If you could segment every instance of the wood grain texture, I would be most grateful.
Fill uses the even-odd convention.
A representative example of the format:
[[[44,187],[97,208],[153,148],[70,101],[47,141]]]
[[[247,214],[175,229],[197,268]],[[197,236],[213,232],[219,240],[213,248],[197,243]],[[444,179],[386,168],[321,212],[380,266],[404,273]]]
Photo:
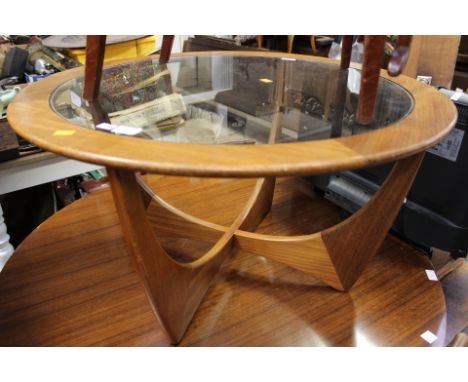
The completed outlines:
[[[313,278],[275,261],[236,249],[222,267],[217,282],[210,288],[180,346],[370,346],[375,345],[428,346],[419,336],[428,329],[440,337],[433,346],[444,345],[445,309],[441,284],[428,281],[423,269],[432,269],[428,259],[404,243],[388,236],[375,258],[349,293],[339,293],[321,285]],[[170,344],[151,310],[138,277],[131,265],[109,190],[102,190],[69,206],[41,225],[20,247],[0,275],[0,346],[166,346]],[[245,204],[255,183],[251,180],[209,179],[152,176],[146,179],[151,188],[174,206],[213,224],[230,225]],[[336,207],[315,195],[300,179],[285,178],[278,181],[272,210],[258,228],[258,232],[270,235],[299,235],[322,230],[339,222]],[[187,250],[182,238],[173,249]],[[190,242],[190,254],[201,243]],[[147,210],[151,218],[154,206],[153,202]]]
[[[328,251],[344,289],[348,290],[355,282],[370,260],[377,251],[387,233],[391,227],[412,184],[424,156],[424,152],[397,162],[389,175],[378,191],[368,203],[347,220],[328,230],[322,232],[322,238]]]
[[[270,208],[274,187],[274,179],[262,179],[256,182],[252,195],[239,215],[232,224],[220,233],[216,242],[201,258],[189,263],[182,263],[171,258],[161,245],[146,216],[146,207],[148,203],[141,196],[141,191],[146,192],[151,198],[155,197],[146,186],[131,172],[107,168],[116,209],[122,226],[122,231],[135,267],[145,288],[147,297],[155,313],[172,342],[176,344],[180,342],[208,288],[232,248],[235,232],[240,228],[255,229]],[[171,227],[186,231],[197,220],[193,218]],[[194,229],[195,233],[204,233],[210,225],[204,224]],[[168,210],[176,217],[175,209],[168,206]],[[156,200],[161,208],[165,206],[160,200]],[[155,226],[156,234],[159,234]]]
[[[417,75],[427,75],[432,76],[432,85],[450,88],[454,74],[455,66],[461,37],[458,35],[417,35],[412,38],[411,48],[406,68],[403,70],[403,74],[415,79]]]
[[[462,266],[459,267],[442,279],[442,285],[445,295],[447,314],[447,322],[446,341],[449,342],[460,332],[468,326],[468,263],[465,261]]]
[[[260,179],[256,183],[250,200],[230,228],[214,224],[178,210],[157,196],[140,180],[141,185],[156,203],[156,209],[152,216],[152,224],[154,229],[166,235],[177,236],[184,235],[191,238],[214,242],[230,231],[241,249],[281,262],[291,267],[310,274],[338,290],[350,290],[378,249],[391,226],[416,175],[424,153],[420,154],[398,161],[382,186],[369,202],[350,218],[340,224],[313,234],[297,236],[279,236],[260,234],[252,232],[269,212],[274,188],[274,178]]]
[[[359,135],[316,141],[269,145],[212,145],[180,144],[145,140],[129,137],[117,136],[79,127],[66,121],[49,108],[49,95],[59,84],[83,74],[83,69],[79,68],[54,75],[29,86],[15,97],[8,110],[8,119],[13,128],[22,136],[41,147],[61,155],[84,161],[118,168],[177,175],[215,176],[226,177],[258,177],[317,174],[352,169],[398,159],[421,151],[435,144],[447,135],[456,121],[456,109],[449,99],[435,90],[403,75],[391,80],[407,89],[415,99],[414,109],[410,115],[397,123],[386,128]],[[235,54],[274,57],[286,57],[323,62],[334,61],[318,57],[258,52],[244,52]],[[53,136],[54,131],[61,129],[74,130],[73,136]],[[219,55],[233,55],[229,52],[209,52],[196,54],[200,56]],[[390,78],[385,73],[381,71],[381,77]],[[194,56],[190,53],[183,56]]]

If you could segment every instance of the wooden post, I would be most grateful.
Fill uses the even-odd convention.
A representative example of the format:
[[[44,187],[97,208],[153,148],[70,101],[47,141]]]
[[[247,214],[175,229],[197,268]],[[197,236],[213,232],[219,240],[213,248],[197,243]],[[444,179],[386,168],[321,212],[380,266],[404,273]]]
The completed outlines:
[[[364,42],[364,59],[362,67],[361,84],[358,104],[357,123],[363,125],[367,125],[373,123],[379,78],[380,70],[383,58],[384,46],[386,37],[382,35],[376,36],[366,36]]]
[[[344,37],[343,35],[341,54],[341,60],[340,65],[341,69],[348,69],[350,64],[352,50],[353,36],[351,35],[345,35]]]
[[[98,97],[103,65],[105,49],[106,35],[87,35],[86,57],[85,72],[83,94],[83,98],[86,100],[93,100]]]
[[[160,54],[159,61],[160,64],[164,64],[168,62],[170,58],[171,53],[174,39],[174,35],[164,35],[163,37],[163,41]]]

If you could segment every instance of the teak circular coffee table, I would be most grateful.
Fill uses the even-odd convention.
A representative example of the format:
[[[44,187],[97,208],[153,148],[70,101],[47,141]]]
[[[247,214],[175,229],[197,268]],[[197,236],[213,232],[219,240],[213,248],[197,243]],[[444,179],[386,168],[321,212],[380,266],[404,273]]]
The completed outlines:
[[[75,159],[105,165],[109,174],[115,204],[132,259],[144,285],[152,307],[172,342],[177,343],[181,340],[195,312],[220,266],[234,245],[249,253],[258,254],[314,276],[335,289],[345,291],[350,289],[378,249],[392,224],[416,174],[426,149],[446,137],[456,121],[456,110],[450,100],[432,88],[404,76],[392,80],[381,73],[373,123],[364,126],[356,123],[355,112],[359,94],[360,72],[357,68],[342,69],[332,60],[284,54],[212,52],[176,55],[165,65],[148,58],[115,64],[103,70],[100,97],[92,103],[82,99],[83,72],[80,68],[58,74],[30,86],[19,94],[9,108],[8,119],[16,132],[44,149]],[[392,171],[380,189],[366,205],[345,221],[320,232],[297,236],[278,236],[255,233],[255,229],[270,209],[275,185],[275,177],[319,174],[350,170],[383,163],[396,160]],[[184,212],[159,198],[139,175],[138,171],[169,175],[236,178],[259,177],[243,210],[231,225],[219,225]],[[180,236],[212,242],[212,248],[195,261],[184,263],[175,260],[163,249],[157,236]],[[146,211],[150,201],[157,204],[158,222],[149,222]]]

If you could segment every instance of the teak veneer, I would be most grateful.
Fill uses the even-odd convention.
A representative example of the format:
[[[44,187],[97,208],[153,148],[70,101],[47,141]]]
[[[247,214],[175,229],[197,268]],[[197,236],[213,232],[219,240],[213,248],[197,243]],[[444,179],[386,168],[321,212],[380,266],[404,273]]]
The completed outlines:
[[[56,74],[29,86],[17,95],[8,109],[8,120],[17,133],[44,149],[79,160],[123,169],[171,175],[225,177],[249,177],[306,175],[342,171],[370,166],[402,158],[420,152],[442,140],[450,131],[456,121],[456,108],[448,98],[432,88],[406,76],[391,77],[381,70],[381,76],[400,85],[411,93],[414,98],[414,107],[410,115],[400,121],[385,128],[359,135],[314,141],[269,145],[228,145],[184,144],[182,151],[180,144],[145,140],[129,137],[118,136],[77,126],[65,120],[51,109],[48,97],[58,86],[69,80],[83,75],[83,68],[78,68]],[[235,55],[281,57],[323,62],[340,62],[324,58],[276,53],[252,52],[236,52]],[[196,56],[233,55],[233,52],[197,52]],[[58,130],[70,130],[72,135],[53,135]],[[193,53],[172,54],[172,57],[193,55]],[[140,60],[155,59],[146,57]]]
[[[148,300],[172,342],[180,342],[205,294],[233,246],[279,262],[313,276],[337,290],[348,292],[376,253],[390,227],[414,179],[424,154],[424,149],[436,143],[450,131],[456,119],[456,111],[450,100],[433,89],[406,77],[392,80],[409,90],[414,98],[414,108],[406,118],[390,126],[360,135],[309,142],[274,144],[276,135],[281,128],[280,117],[273,121],[268,145],[207,145],[175,144],[117,136],[75,126],[59,117],[49,106],[49,94],[60,84],[81,74],[82,70],[78,69],[56,75],[31,86],[17,96],[7,112],[11,125],[21,135],[44,148],[73,158],[106,165],[111,182],[113,197],[133,263],[145,288]],[[275,236],[253,232],[271,208],[276,176],[314,174],[346,170],[389,161],[398,160],[387,180],[366,206],[346,221],[317,233],[295,236]],[[230,225],[217,225],[178,210],[154,194],[135,171],[146,171],[164,174],[228,177],[259,177],[245,206]],[[163,249],[160,239],[162,234],[198,238],[213,243],[202,257],[190,262],[178,262]],[[283,96],[283,75],[281,69],[276,79],[275,98],[277,111],[281,107]],[[157,205],[159,222],[150,221],[146,210],[152,201]],[[58,130],[68,130],[69,134],[54,134]],[[287,55],[291,58],[306,59],[301,56]],[[279,54],[258,53],[275,57]]]
[[[428,329],[439,337],[431,346],[444,346],[452,337],[446,335],[444,294],[441,283],[428,280],[424,270],[433,268],[428,258],[422,253],[388,234],[379,250],[352,289],[345,293],[337,292],[305,273],[263,256],[250,253],[235,246],[221,267],[215,282],[208,290],[180,344],[186,346],[429,346],[420,336]],[[166,346],[171,343],[152,312],[143,288],[131,262],[110,191],[106,189],[86,197],[60,211],[37,228],[21,245],[0,274],[0,346]],[[143,178],[147,187],[177,209],[217,227],[229,227],[243,208],[256,181],[252,179],[218,179],[174,177],[151,175]],[[333,204],[312,192],[305,181],[299,178],[280,178],[277,183],[272,209],[256,230],[264,235],[299,236],[325,229],[339,222],[339,212]],[[199,239],[203,235],[173,239],[169,224],[162,224],[160,213],[168,210],[153,202],[148,207],[147,215],[165,250],[178,261],[186,263],[196,261],[216,238]],[[165,226],[168,234],[159,230]]]

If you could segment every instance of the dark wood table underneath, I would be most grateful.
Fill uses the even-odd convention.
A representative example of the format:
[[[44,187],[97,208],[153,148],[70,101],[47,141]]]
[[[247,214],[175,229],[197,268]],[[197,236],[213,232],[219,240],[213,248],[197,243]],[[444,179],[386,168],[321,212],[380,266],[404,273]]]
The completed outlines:
[[[428,329],[439,337],[432,345],[444,345],[446,310],[441,283],[428,280],[424,269],[433,269],[430,261],[408,245],[389,235],[376,256],[350,292],[337,292],[305,274],[273,261],[234,249],[204,299],[180,345],[221,346],[361,346],[377,345],[422,346],[429,345],[419,336]],[[78,201],[56,214],[32,233],[20,247],[0,274],[0,346],[70,345],[133,346],[170,345],[147,301],[142,287],[129,259],[110,191],[104,190]],[[146,179],[159,195],[175,206],[198,217],[220,224],[228,224],[236,217],[249,195],[255,180],[207,179],[153,176]],[[338,212],[335,206],[317,196],[303,180],[290,178],[278,180],[272,209],[256,232],[283,235],[307,234],[335,224],[338,220]],[[166,250],[179,260],[188,260],[186,253],[202,255],[211,244],[191,240],[166,238],[161,240]]]

